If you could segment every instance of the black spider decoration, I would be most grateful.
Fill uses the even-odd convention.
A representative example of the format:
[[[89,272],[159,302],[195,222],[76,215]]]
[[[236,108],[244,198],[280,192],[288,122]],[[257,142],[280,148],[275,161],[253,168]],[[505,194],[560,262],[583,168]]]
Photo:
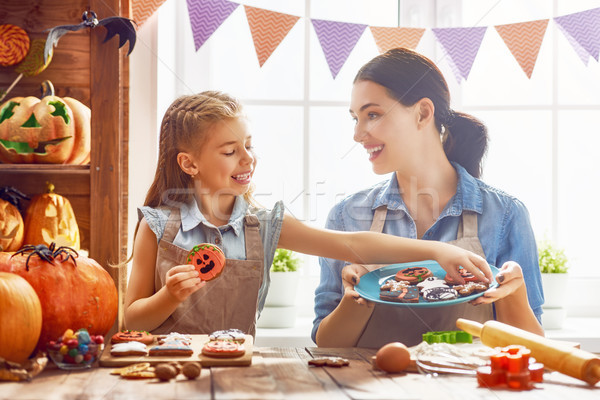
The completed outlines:
[[[66,261],[72,259],[76,267],[77,265],[75,258],[78,258],[78,253],[72,248],[65,246],[61,246],[56,249],[56,245],[53,241],[49,247],[44,244],[36,245],[26,245],[12,255],[11,258],[22,253],[24,255],[28,254],[26,262],[26,270],[29,271],[29,261],[32,256],[36,255],[41,259],[53,265],[56,258],[62,254],[65,258],[61,261]]]
[[[13,187],[8,186],[0,188],[0,198],[7,201],[15,206],[20,210],[20,204],[21,200],[30,200],[30,197]]]

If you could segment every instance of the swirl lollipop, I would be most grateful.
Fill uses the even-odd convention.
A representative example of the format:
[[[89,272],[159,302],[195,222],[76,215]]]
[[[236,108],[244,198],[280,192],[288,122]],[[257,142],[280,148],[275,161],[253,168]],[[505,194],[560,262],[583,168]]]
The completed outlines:
[[[9,24],[0,25],[0,65],[5,67],[17,64],[25,58],[29,50],[30,44],[30,39],[26,32],[21,28],[15,25]]]

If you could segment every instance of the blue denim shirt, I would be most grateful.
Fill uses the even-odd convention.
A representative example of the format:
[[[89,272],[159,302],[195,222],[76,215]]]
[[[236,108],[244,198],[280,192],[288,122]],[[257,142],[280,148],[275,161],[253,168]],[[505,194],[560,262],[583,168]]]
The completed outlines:
[[[458,174],[457,194],[447,203],[437,220],[423,236],[422,239],[446,242],[456,239],[459,224],[463,210],[470,210],[478,213],[478,236],[489,264],[499,268],[507,261],[515,261],[522,267],[526,285],[529,303],[536,317],[541,321],[543,295],[536,243],[526,207],[517,199],[474,178],[459,165],[452,163]],[[396,177],[393,173],[389,180],[377,184],[370,188],[348,196],[333,207],[327,219],[326,228],[342,231],[370,231],[375,208],[385,204],[388,209],[386,221],[383,229],[384,233],[411,238],[417,238],[416,224],[408,211],[400,193]],[[317,329],[323,318],[330,314],[340,302],[344,292],[340,270],[347,264],[342,261],[324,258],[320,258],[321,273],[320,282],[315,292],[315,311],[316,317],[313,323],[312,339],[315,340]]]
[[[186,249],[190,249],[194,246],[201,243],[215,243],[223,250],[227,258],[242,260],[246,259],[244,228],[244,217],[247,211],[256,215],[260,223],[259,230],[264,248],[264,278],[259,293],[259,313],[262,311],[270,283],[270,277],[269,272],[280,235],[284,212],[284,206],[282,201],[277,202],[271,210],[252,207],[242,197],[237,196],[228,224],[216,227],[206,219],[200,211],[195,200],[180,206],[182,224],[173,242],[177,246]],[[170,211],[163,208],[153,208],[144,206],[138,209],[139,218],[144,217],[159,242],[163,235]]]

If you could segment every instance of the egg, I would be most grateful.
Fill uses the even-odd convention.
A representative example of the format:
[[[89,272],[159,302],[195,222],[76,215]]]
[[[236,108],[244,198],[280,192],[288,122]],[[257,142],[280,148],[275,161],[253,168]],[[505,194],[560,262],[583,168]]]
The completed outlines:
[[[403,344],[399,342],[393,342],[385,345],[378,350],[375,357],[375,362],[377,367],[382,370],[391,373],[396,373],[404,371],[410,365],[410,354],[408,348]]]

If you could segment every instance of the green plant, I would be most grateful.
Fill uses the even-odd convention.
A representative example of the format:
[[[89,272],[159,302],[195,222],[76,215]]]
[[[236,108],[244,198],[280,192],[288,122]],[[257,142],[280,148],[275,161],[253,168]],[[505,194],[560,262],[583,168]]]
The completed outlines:
[[[539,265],[541,273],[567,273],[568,271],[567,258],[562,248],[559,248],[549,241],[546,240],[540,243],[538,250],[539,258]]]
[[[277,249],[275,253],[271,269],[272,272],[292,272],[297,271],[300,265],[301,261],[295,253],[289,250],[285,249]]]

